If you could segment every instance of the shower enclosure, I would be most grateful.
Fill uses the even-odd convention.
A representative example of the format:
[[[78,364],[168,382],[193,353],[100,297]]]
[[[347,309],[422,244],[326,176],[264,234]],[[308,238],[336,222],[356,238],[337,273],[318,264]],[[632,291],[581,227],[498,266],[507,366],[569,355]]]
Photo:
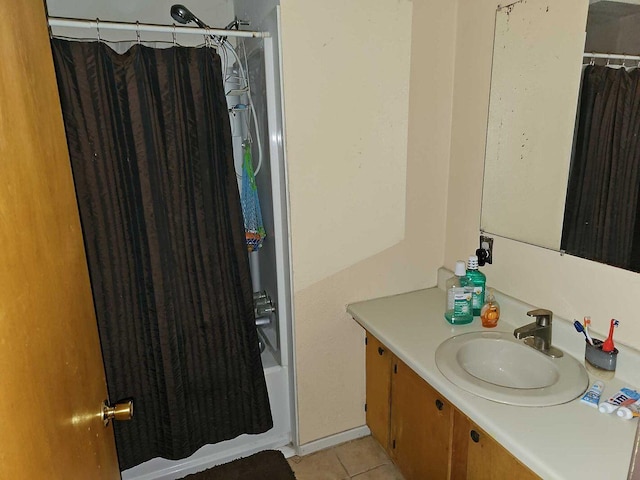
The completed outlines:
[[[267,236],[261,249],[250,254],[258,330],[263,348],[262,359],[275,427],[261,435],[245,435],[213,445],[206,445],[190,457],[177,461],[156,458],[121,473],[124,480],[174,479],[267,448],[287,449],[295,439],[294,388],[292,352],[291,287],[287,219],[286,208],[287,204],[278,36],[278,9],[275,2],[253,2],[249,0],[238,5],[227,2],[228,9],[236,16],[250,21],[252,25],[241,29],[260,30],[270,34],[267,38],[228,39],[234,42],[250,84],[252,104],[258,126],[257,130],[249,117],[253,112],[233,108],[248,103],[246,96],[231,94],[228,98],[237,174],[242,172],[242,142],[251,136],[256,161],[257,142],[261,144],[260,167],[256,179]],[[170,29],[172,20],[167,9],[163,12],[145,12],[135,19],[118,17],[115,7],[108,19],[104,11],[117,3],[124,5],[126,1],[112,2],[103,1],[94,13],[84,13],[84,18],[96,18],[131,23],[168,24]],[[77,7],[72,0],[48,0],[48,10],[51,17],[77,18]],[[170,34],[150,34],[133,31],[133,39],[139,36],[143,42],[170,47],[175,38]],[[52,26],[53,34],[72,38],[89,37],[96,38],[95,27],[79,33],[77,28]],[[227,17],[208,19],[201,11],[206,12],[205,2],[195,0],[188,7],[199,16],[197,20],[202,23],[226,24]],[[108,34],[101,29],[101,39],[133,40],[131,32]],[[237,60],[230,54],[227,60],[227,73],[232,76],[234,70],[239,68]],[[191,41],[180,38],[181,45]],[[202,43],[201,36],[196,43]]]

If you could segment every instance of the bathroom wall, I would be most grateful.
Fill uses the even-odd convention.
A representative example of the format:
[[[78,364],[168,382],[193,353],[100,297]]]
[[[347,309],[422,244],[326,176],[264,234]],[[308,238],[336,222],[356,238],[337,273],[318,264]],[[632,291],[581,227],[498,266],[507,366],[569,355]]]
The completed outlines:
[[[139,21],[143,23],[158,24],[171,24],[175,22],[170,15],[170,7],[178,0],[87,0],[80,2],[76,0],[46,0],[48,15],[55,17],[97,19],[104,21],[131,22]],[[205,22],[217,27],[224,28],[234,17],[234,6],[232,0],[185,0],[186,6]],[[171,46],[173,39],[172,35],[164,33],[142,32],[141,39],[149,44],[156,41],[158,47]],[[118,41],[135,39],[135,35],[130,32],[101,30],[100,34],[103,40]],[[196,35],[178,35],[178,41],[183,45],[198,45],[204,43],[204,38]],[[53,30],[56,35],[78,37],[78,29],[67,29],[58,27]],[[87,30],[85,37],[89,39],[96,39],[96,30]]]
[[[612,267],[506,239],[496,237],[494,245],[494,264],[484,268],[489,284],[528,303],[553,310],[557,315],[570,319],[591,315],[595,331],[604,334],[608,328],[608,320],[614,316],[622,322],[615,335],[619,341],[640,349],[640,322],[637,315],[640,292],[640,275]],[[477,248],[488,103],[496,0],[458,0],[452,135],[446,234],[445,266],[452,269],[457,259],[463,259]],[[463,196],[455,194],[458,190],[466,192]],[[565,22],[576,21],[570,15]]]
[[[130,1],[122,0],[84,0],[80,3],[76,0],[46,0],[48,15],[60,17],[93,19],[97,17],[103,20],[133,22],[137,20],[141,22],[160,24],[170,24],[174,22],[169,13],[171,5],[179,2],[172,0],[134,0]],[[223,27],[233,19],[234,15],[233,0],[190,0],[182,2],[200,18],[213,26]],[[102,33],[108,37],[107,33]]]
[[[405,219],[406,147],[407,137],[411,4],[408,0],[372,2],[361,0],[349,2],[316,2],[282,1],[284,78],[291,202],[290,213],[293,227],[294,277],[296,289],[302,289],[351,265],[392,246],[402,240]],[[382,29],[395,33],[383,36]]]
[[[364,355],[363,332],[345,312],[346,303],[433,286],[436,282],[437,268],[443,263],[447,178],[450,137],[455,21],[455,2],[391,0],[345,2],[329,0],[322,3],[282,0],[282,37],[293,266],[299,431],[301,445],[364,424]]]

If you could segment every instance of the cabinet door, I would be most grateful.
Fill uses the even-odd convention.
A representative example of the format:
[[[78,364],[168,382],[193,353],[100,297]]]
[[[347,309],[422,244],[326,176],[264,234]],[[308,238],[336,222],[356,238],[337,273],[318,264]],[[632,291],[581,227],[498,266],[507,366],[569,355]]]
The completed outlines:
[[[472,422],[463,414],[456,410],[454,416],[454,429],[452,471],[451,480],[511,480],[515,479],[522,480],[539,480],[538,476],[521,463],[496,441]]]
[[[391,375],[392,355],[390,351],[372,335],[367,331],[366,358],[366,421],[374,438],[388,451],[391,392]]]
[[[451,446],[453,409],[447,401],[404,363],[396,358],[392,375],[391,427],[391,454],[406,480],[436,480],[448,478]]]

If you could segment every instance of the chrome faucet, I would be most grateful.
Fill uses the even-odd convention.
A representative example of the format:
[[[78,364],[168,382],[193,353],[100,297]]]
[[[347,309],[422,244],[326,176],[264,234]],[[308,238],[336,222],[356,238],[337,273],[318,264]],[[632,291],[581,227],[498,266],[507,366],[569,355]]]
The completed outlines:
[[[550,310],[542,309],[537,309],[527,312],[527,316],[535,317],[536,321],[514,330],[514,336],[518,339],[523,339],[524,343],[532,347],[553,358],[558,358],[563,356],[563,352],[551,345],[552,341],[552,320],[553,314]]]

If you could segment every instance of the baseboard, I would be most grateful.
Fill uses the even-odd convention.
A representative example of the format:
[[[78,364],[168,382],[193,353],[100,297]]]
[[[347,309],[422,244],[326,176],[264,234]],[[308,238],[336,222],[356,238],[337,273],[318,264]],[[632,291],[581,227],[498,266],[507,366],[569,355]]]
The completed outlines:
[[[284,446],[275,449],[278,450],[283,454],[285,458],[289,458],[294,456],[296,455],[296,451],[291,444]]]
[[[368,426],[364,425],[353,429],[342,432],[326,437],[301,445],[297,449],[297,455],[302,456],[307,455],[342,443],[360,438],[370,435],[370,430]]]

